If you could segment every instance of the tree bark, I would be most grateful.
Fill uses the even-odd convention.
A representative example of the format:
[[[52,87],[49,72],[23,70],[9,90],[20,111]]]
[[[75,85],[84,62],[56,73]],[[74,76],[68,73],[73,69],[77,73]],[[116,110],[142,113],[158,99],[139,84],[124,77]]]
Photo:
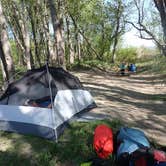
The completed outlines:
[[[67,15],[66,19],[66,23],[67,33],[67,43],[66,44],[68,48],[68,55],[69,53],[68,58],[68,62],[69,64],[73,64],[74,63],[75,55],[75,54],[72,41],[71,38],[70,29],[69,22],[69,18]]]
[[[44,17],[42,21],[43,21],[44,32],[45,34],[47,49],[47,61],[49,61],[49,62],[52,66],[56,65],[57,59],[56,51],[54,47],[55,42],[54,44],[55,37],[53,41],[53,39],[51,39],[50,31],[49,22],[49,16],[48,11],[45,5],[44,12]]]
[[[115,58],[116,54],[115,55],[116,51],[118,42],[120,27],[120,23],[121,13],[121,9],[122,5],[121,7],[121,1],[116,2],[118,3],[117,11],[116,11],[117,13],[116,17],[116,21],[115,26],[116,24],[115,28],[114,39],[113,45],[112,56],[111,62],[114,63],[115,62]]]
[[[39,44],[37,38],[37,30],[36,32],[37,27],[36,27],[38,20],[37,16],[36,16],[32,13],[36,11],[30,10],[29,11],[30,21],[32,29],[33,38],[34,40],[34,44],[35,56],[37,60],[37,62],[41,68],[42,64],[41,66],[40,53],[40,52],[39,49],[40,51]],[[37,14],[36,12],[35,14]]]
[[[3,50],[1,40],[0,42],[0,54],[1,66],[2,70],[3,80],[4,82],[10,79],[9,78],[9,77],[7,69],[7,65],[5,57]]]
[[[19,25],[20,31],[19,33],[22,33],[18,35],[20,35],[21,39],[22,37],[22,42],[23,44],[25,57],[26,59],[27,69],[31,69],[32,67],[32,63],[31,65],[32,60],[31,51],[30,42],[30,38],[29,34],[27,21],[29,20],[26,20],[26,12],[27,14],[26,8],[24,3],[26,2],[22,2],[22,5],[20,9],[18,7],[16,3],[18,2],[13,2],[12,5],[12,7],[14,11],[15,15],[15,19],[18,25]]]
[[[166,1],[164,0],[154,0],[155,5],[158,10],[160,14],[161,21],[164,34],[164,39],[166,42]]]
[[[7,30],[7,25],[6,20],[3,14],[1,2],[0,3],[0,33],[1,49],[1,59],[3,63],[5,66],[5,62],[6,64],[6,78],[8,82],[12,82],[14,79],[14,65],[13,60],[11,54],[11,49],[8,37]],[[5,67],[4,65],[4,69],[5,69]]]
[[[54,32],[55,42],[56,40],[55,44],[57,56],[58,64],[58,66],[65,68],[65,49],[64,40],[63,33],[64,35],[63,29],[63,25],[62,18],[59,18],[58,16],[57,9],[56,11],[54,0],[48,0],[50,11],[52,21],[53,25]],[[61,3],[61,1],[59,1],[57,2]]]
[[[166,57],[166,1],[164,0],[154,0],[155,5],[158,10],[160,14],[161,22],[163,30],[164,36],[163,38],[164,42],[162,50],[163,53]]]

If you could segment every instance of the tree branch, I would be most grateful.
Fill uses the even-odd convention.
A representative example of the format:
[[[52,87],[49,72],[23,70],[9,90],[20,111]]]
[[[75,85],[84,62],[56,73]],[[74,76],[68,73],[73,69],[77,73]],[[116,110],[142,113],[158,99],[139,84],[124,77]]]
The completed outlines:
[[[101,59],[97,52],[96,51],[92,46],[89,40],[80,29],[79,29],[77,24],[74,18],[71,14],[70,12],[69,14],[72,20],[75,27],[76,27],[78,31],[82,36],[88,44],[93,52],[94,52],[98,59]]]

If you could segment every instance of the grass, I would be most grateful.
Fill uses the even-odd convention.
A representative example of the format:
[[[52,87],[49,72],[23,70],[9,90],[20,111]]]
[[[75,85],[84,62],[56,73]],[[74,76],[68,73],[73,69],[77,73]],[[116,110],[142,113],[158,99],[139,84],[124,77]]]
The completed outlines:
[[[166,57],[157,55],[159,56],[148,57],[139,59],[138,58],[136,64],[138,72],[138,73],[151,74],[158,74],[165,75],[166,73]],[[109,71],[116,72],[119,70],[119,65],[121,62],[122,61],[118,61],[114,64],[107,62],[96,60],[91,60],[89,61],[85,61],[77,62],[71,65],[70,65],[66,67],[70,70],[87,70],[98,69],[102,71],[109,72]],[[130,61],[125,61],[128,62]]]
[[[151,100],[164,101],[166,101],[166,95],[155,95],[151,97]]]
[[[94,151],[92,146],[93,138],[93,134],[95,127],[99,124],[106,124],[112,128],[116,132],[120,128],[121,124],[118,120],[111,121],[103,120],[104,121],[82,122],[75,122],[71,123],[70,128],[66,129],[64,133],[60,138],[58,143],[40,138],[32,136],[27,136],[14,133],[0,132],[0,140],[1,144],[0,149],[0,165],[19,166],[35,165],[36,166],[40,165],[41,166],[53,166],[57,165],[62,166],[60,165],[69,166],[67,165],[75,166],[80,165],[85,162],[92,158],[96,158],[97,157]],[[109,163],[115,162],[113,157],[106,162]]]
[[[160,74],[165,75],[166,73],[166,57],[162,56],[156,56],[152,57],[148,59],[144,59],[139,61],[137,64],[138,69],[141,69],[139,70],[141,73],[150,74]]]
[[[13,133],[4,132],[0,131],[0,140],[1,144],[0,149],[0,165],[15,166],[30,166],[28,165],[35,166],[91,166],[91,159],[95,159],[98,163],[100,162],[102,166],[107,166],[109,165],[116,166],[115,159],[115,155],[110,156],[110,158],[106,160],[99,160],[93,148],[93,136],[94,130],[98,124],[105,124],[113,129],[114,133],[115,134],[123,124],[120,121],[116,120],[111,121],[107,120],[101,120],[103,121],[79,122],[75,122],[71,123],[70,127],[66,129],[64,133],[60,138],[58,143],[33,136],[29,136]],[[155,142],[151,142],[153,146],[159,148]]]
[[[66,67],[70,70],[78,70],[76,71],[81,70],[93,70],[98,69],[102,71],[108,71],[112,69],[113,67],[114,69],[115,64],[113,64],[111,63],[98,60],[90,60],[88,61],[89,60],[85,61],[77,62],[69,66]]]
[[[94,151],[92,146],[93,138],[93,134],[95,127],[99,124],[103,123],[113,128],[114,132],[115,132],[120,128],[121,124],[118,120],[110,121],[103,120],[105,121],[95,121],[87,123],[75,122],[71,124],[70,128],[66,129],[64,133],[60,138],[58,143],[40,138],[32,136],[26,136],[14,133],[0,132],[0,165],[15,166],[27,166],[31,165],[38,166],[62,166],[60,165],[67,166],[75,166],[79,165],[86,166],[90,165],[87,161],[92,158],[96,158],[96,155]],[[152,59],[141,61],[137,64],[139,70],[140,68],[140,72],[147,74],[161,74],[166,75],[166,57],[155,57]],[[81,64],[82,68],[87,69],[91,69],[91,67],[95,67],[100,68],[103,70],[107,70],[114,67],[108,63],[102,64],[97,61],[89,62],[88,61],[84,64]],[[159,100],[166,101],[166,95],[154,95],[151,100]],[[114,165],[115,160],[113,156],[112,158],[105,162],[110,165]],[[16,73],[18,73],[17,78],[22,74],[23,69],[17,69]],[[155,143],[152,144],[156,147],[159,146]],[[2,75],[0,75],[0,82],[2,79]]]

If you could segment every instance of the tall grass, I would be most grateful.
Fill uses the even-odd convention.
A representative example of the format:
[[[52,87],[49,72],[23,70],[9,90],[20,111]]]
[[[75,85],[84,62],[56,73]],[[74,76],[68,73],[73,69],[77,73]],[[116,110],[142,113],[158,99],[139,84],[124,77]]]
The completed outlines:
[[[141,72],[148,74],[166,74],[166,57],[162,56],[155,56],[153,57],[144,59],[140,59],[140,61],[138,61],[137,65]]]

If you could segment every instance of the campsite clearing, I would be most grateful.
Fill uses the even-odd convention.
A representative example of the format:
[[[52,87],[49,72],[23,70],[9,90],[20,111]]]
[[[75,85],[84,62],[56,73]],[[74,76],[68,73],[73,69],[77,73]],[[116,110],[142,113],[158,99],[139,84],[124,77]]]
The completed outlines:
[[[91,92],[98,107],[90,111],[89,114],[93,116],[110,119],[117,119],[123,122],[127,125],[134,127],[137,127],[143,130],[150,139],[154,140],[158,144],[162,144],[160,145],[166,146],[166,88],[166,75],[147,75],[139,74],[122,77],[123,76],[112,76],[111,74],[99,71],[91,71],[93,70],[87,71],[83,71],[73,72],[74,75],[78,77],[86,88]],[[3,144],[2,146],[0,142],[0,151],[2,147],[3,149]]]
[[[75,76],[78,76],[85,87],[91,92],[98,107],[90,111],[89,114],[98,118],[105,118],[110,120],[109,123],[113,123],[110,126],[117,130],[121,124],[118,120],[122,121],[127,126],[137,127],[143,130],[148,137],[154,140],[155,143],[163,146],[161,147],[166,147],[166,106],[166,87],[165,85],[166,81],[164,76],[158,75],[143,75],[139,74],[123,77],[117,76],[113,76],[108,73],[96,71],[81,71],[77,72],[73,72]],[[34,136],[26,136],[14,133],[10,134],[6,132],[0,132],[0,165],[18,165],[21,163],[22,166],[27,165],[42,165],[73,166],[86,161],[86,160],[94,155],[94,151],[92,148],[92,141],[94,128],[97,124],[104,123],[101,121],[96,121],[93,123],[81,123],[77,122],[72,125],[65,133],[58,144],[52,141],[50,141]],[[111,119],[119,119],[113,121]],[[84,149],[81,152],[80,149]]]
[[[79,72],[73,73],[79,77],[83,84],[92,94],[98,106],[98,108],[93,109],[90,113],[95,115],[98,117],[102,116],[104,118],[114,119],[118,119],[125,123],[125,124],[133,127],[137,127],[143,130],[148,137],[155,142],[164,146],[166,146],[166,85],[166,75],[147,75],[139,74],[122,77],[123,76],[112,76],[111,74],[107,73],[93,71]]]

